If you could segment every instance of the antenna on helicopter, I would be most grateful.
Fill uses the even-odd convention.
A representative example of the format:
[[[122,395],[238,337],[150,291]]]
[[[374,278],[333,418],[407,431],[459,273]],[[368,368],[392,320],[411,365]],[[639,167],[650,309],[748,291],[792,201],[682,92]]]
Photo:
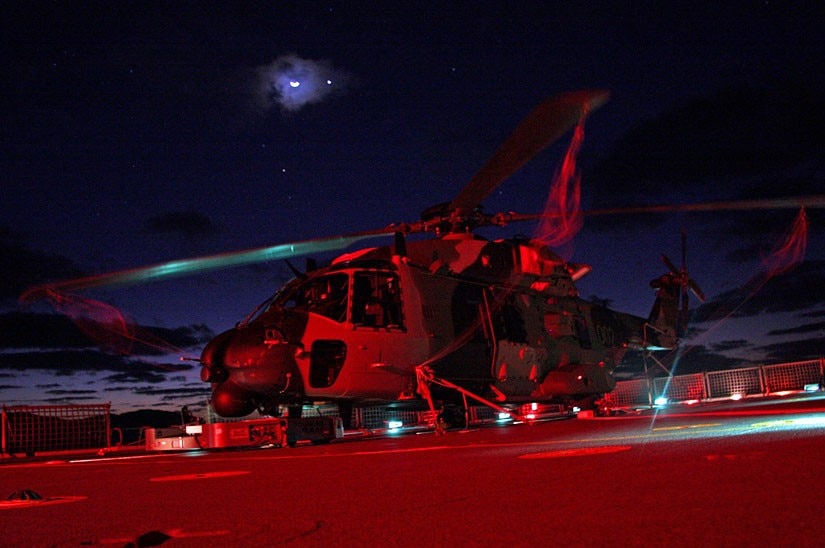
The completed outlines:
[[[297,268],[287,259],[283,260],[292,273],[296,278],[302,279],[306,279],[307,276],[306,273],[301,271]]]

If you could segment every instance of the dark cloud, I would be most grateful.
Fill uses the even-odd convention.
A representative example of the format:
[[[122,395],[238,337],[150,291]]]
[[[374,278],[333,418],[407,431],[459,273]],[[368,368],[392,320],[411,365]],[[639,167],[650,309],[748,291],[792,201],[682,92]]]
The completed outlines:
[[[158,356],[181,352],[186,349],[200,349],[214,337],[214,332],[204,324],[190,325],[172,329],[154,326],[141,326],[136,328],[134,343],[131,347],[130,355]],[[169,365],[171,369],[178,367]]]
[[[53,389],[51,390],[46,390],[45,393],[54,396],[69,396],[73,398],[79,396],[97,394],[97,390],[86,390],[78,389],[74,390],[66,389]]]
[[[72,375],[79,372],[114,371],[126,370],[131,367],[129,361],[120,356],[110,355],[92,350],[76,350],[54,351],[47,350],[22,353],[0,353],[0,369],[23,371],[35,370],[50,371],[58,375],[65,376]]]
[[[770,344],[758,347],[757,350],[763,352],[768,361],[774,363],[781,363],[821,359],[823,356],[823,350],[825,347],[825,335],[822,336]]]
[[[752,366],[756,364],[752,360],[734,357],[729,356],[713,348],[709,348],[703,345],[686,345],[678,354],[675,367],[673,369],[674,374],[685,374],[696,373],[706,371],[713,371]],[[733,350],[735,346],[726,346],[726,350]],[[749,343],[745,343],[744,347],[749,346]]]
[[[136,371],[147,370],[165,376],[169,371],[167,366],[134,359],[129,359],[119,355],[107,354],[99,351],[87,350],[58,350],[36,351],[21,353],[0,353],[0,370],[25,371],[48,371],[58,376],[69,376],[79,373],[94,373],[106,371],[124,374],[127,379],[132,375],[141,376]],[[176,372],[194,367],[189,364],[174,365]]]
[[[750,342],[743,341],[731,341],[712,346],[684,344],[677,349],[656,357],[664,367],[669,370],[675,375],[682,375],[752,366],[757,363],[747,359],[732,357],[723,352],[730,351],[751,347]],[[645,360],[640,352],[628,352],[618,369],[619,373],[638,375],[645,371]],[[654,360],[648,359],[646,364],[647,370],[658,376],[665,374],[665,370],[659,367]]]
[[[185,211],[183,212],[170,212],[151,217],[147,222],[146,227],[146,231],[150,233],[169,234],[179,234],[188,237],[199,237],[212,235],[218,233],[219,229],[209,217],[201,213],[193,211]]]
[[[726,180],[778,172],[811,160],[822,162],[825,151],[825,99],[822,90],[795,84],[771,89],[738,88],[722,90],[714,95],[695,99],[684,105],[666,112],[657,119],[641,123],[616,142],[611,153],[596,166],[590,180],[606,184],[609,180],[626,189],[635,189],[637,195],[663,196],[675,185],[689,185],[685,189],[688,194],[699,187],[704,191],[712,188],[720,178]]]
[[[75,404],[81,401],[99,402],[99,397],[92,395],[84,395],[80,394],[76,395],[72,394],[71,395],[67,394],[67,395],[59,397],[45,398],[38,400],[46,404]]]
[[[790,335],[807,334],[820,332],[825,333],[825,321],[819,322],[804,324],[784,329],[777,329],[769,331],[766,335],[773,336],[779,336]],[[822,350],[825,354],[825,349]]]
[[[76,322],[66,316],[55,314],[47,314],[12,311],[0,315],[0,349],[23,349],[27,348],[50,349],[80,349],[94,347],[101,341],[90,338],[89,320],[80,328]],[[200,348],[215,335],[206,325],[200,324],[171,329],[160,327],[131,325],[128,335],[132,340],[122,341],[130,347],[130,355],[152,356],[169,354],[177,349]],[[106,331],[105,325],[97,331]]]
[[[733,340],[720,341],[710,345],[710,351],[718,353],[729,351],[736,351],[750,348],[752,345],[747,339],[737,339]]]
[[[42,349],[57,348],[71,349],[75,348],[87,348],[93,344],[84,333],[67,317],[62,315],[33,313],[14,311],[0,314],[0,349],[11,349],[38,348]]]
[[[0,238],[0,264],[2,264],[2,276],[0,276],[0,304],[10,305],[14,304],[24,291],[30,287],[51,281],[82,276],[83,272],[71,261],[58,255],[45,253],[30,249],[19,243],[14,243],[4,238]]]
[[[175,388],[158,388],[149,386],[135,389],[133,393],[144,396],[159,397],[161,401],[174,402],[180,401],[181,397],[200,397],[206,399],[210,397],[211,391],[208,385],[200,387],[195,387],[189,388],[185,387]]]
[[[129,383],[158,383],[170,380],[167,376],[165,371],[162,372],[144,369],[132,369],[132,370],[120,372],[107,376],[102,379],[103,382],[112,384]],[[134,387],[112,387],[105,390],[110,391],[134,390]]]
[[[774,210],[759,210],[732,212],[727,212],[706,225],[702,233],[707,238],[732,242],[737,242],[738,246],[725,253],[725,259],[738,264],[751,264],[769,256],[779,243],[784,241],[791,231],[799,211],[792,209],[778,209]],[[805,212],[808,223],[808,241],[825,236],[825,209],[809,209]],[[810,189],[797,192],[789,189],[786,195],[808,195],[812,193]]]
[[[692,320],[696,322],[716,321],[729,317],[749,317],[764,313],[793,312],[825,306],[825,286],[822,282],[825,278],[825,261],[806,261],[789,273],[771,278],[760,287],[754,288],[748,285],[725,292],[704,303],[694,310]]]
[[[607,154],[584,173],[583,189],[589,209],[612,208],[628,206],[674,204],[674,194],[681,203],[703,202],[708,200],[769,198],[822,193],[825,164],[825,94],[820,87],[789,83],[761,89],[743,87],[725,89],[707,97],[697,98],[654,119],[640,123],[617,140]],[[765,223],[765,218],[776,219],[776,213],[716,213],[701,213],[705,220],[718,223],[713,230],[723,234],[764,234],[766,227],[783,226],[775,221]],[[668,214],[616,214],[587,217],[585,228],[600,230],[651,230],[662,225]],[[824,214],[816,212],[817,220]]]

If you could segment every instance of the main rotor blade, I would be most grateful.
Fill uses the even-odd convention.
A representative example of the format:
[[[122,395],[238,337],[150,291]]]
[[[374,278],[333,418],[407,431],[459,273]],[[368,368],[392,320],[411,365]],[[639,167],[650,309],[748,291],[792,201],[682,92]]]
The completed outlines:
[[[581,213],[591,216],[621,214],[681,212],[727,211],[746,210],[793,209],[805,208],[812,209],[825,208],[825,195],[811,195],[810,196],[738,200],[725,200],[701,203],[687,204],[675,204],[613,208],[585,211]]]
[[[741,200],[718,201],[688,204],[669,204],[607,208],[592,210],[582,210],[581,213],[586,216],[600,216],[649,213],[694,212],[788,209],[825,209],[825,195],[812,195],[808,196]],[[523,222],[555,217],[563,214],[556,212],[549,214],[540,213],[532,214],[523,214],[510,212],[492,216],[493,224],[504,225],[514,222]]]
[[[471,211],[477,206],[496,188],[537,154],[559,138],[568,130],[576,124],[583,114],[598,108],[608,100],[609,92],[602,90],[583,90],[558,95],[546,100],[537,107],[521,122],[510,136],[449,205],[449,210],[467,212]]]
[[[20,298],[20,302],[29,302],[39,299],[49,291],[67,292],[97,287],[123,286],[181,276],[197,272],[201,272],[311,254],[343,249],[360,240],[391,234],[404,227],[388,227],[380,229],[360,232],[347,235],[315,239],[188,259],[170,261],[148,266],[39,285],[28,289]]]

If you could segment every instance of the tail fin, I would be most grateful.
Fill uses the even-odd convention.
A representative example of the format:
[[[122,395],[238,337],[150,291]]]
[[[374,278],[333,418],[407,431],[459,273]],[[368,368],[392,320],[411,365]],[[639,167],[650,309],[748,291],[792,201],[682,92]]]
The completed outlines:
[[[650,314],[648,322],[658,333],[658,337],[662,347],[671,348],[675,346],[679,339],[685,335],[690,314],[689,307],[688,288],[702,303],[705,299],[704,293],[695,281],[690,278],[686,266],[686,235],[684,229],[681,234],[681,254],[682,264],[678,269],[666,255],[661,256],[662,261],[670,272],[650,282],[651,286],[657,289],[656,300]]]
[[[648,324],[653,328],[654,332],[647,335],[648,345],[652,344],[660,348],[666,349],[675,348],[679,338],[684,336],[687,305],[680,311],[681,284],[679,278],[669,273],[651,281],[650,285],[657,290],[655,300],[648,319]]]

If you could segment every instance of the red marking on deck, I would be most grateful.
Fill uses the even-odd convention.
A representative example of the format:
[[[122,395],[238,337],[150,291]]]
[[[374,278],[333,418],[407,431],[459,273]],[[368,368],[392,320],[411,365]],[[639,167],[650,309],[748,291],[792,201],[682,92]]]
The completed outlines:
[[[572,457],[605,454],[629,450],[633,446],[627,445],[619,446],[607,446],[580,448],[532,453],[522,455],[518,458],[529,459],[555,458],[564,457]]]
[[[151,478],[151,482],[176,481],[187,481],[205,479],[210,479],[235,476],[249,474],[250,471],[238,470],[236,471],[228,471],[204,473],[197,473],[180,475],[166,476]]]

